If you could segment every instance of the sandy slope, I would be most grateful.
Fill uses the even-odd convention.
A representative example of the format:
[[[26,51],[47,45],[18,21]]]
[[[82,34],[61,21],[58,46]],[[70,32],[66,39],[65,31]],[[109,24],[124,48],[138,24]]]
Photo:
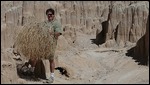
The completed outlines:
[[[135,45],[131,44],[130,44],[124,48],[115,47],[109,48],[103,48],[103,46],[101,46],[99,47],[94,44],[91,44],[91,40],[89,39],[93,39],[95,36],[84,35],[82,34],[78,34],[77,40],[75,44],[75,47],[70,47],[68,48],[70,49],[66,50],[57,51],[58,60],[59,64],[57,66],[61,67],[65,67],[68,72],[69,74],[70,72],[70,76],[69,78],[64,75],[61,75],[59,71],[57,69],[55,72],[55,82],[54,80],[53,84],[148,84],[149,82],[149,67],[147,66],[138,65],[138,63],[130,57],[126,56],[127,50],[133,46]],[[35,81],[23,79],[20,78],[20,83],[35,84],[41,84],[44,82],[40,81]],[[49,76],[49,72],[47,72],[47,79]]]
[[[68,72],[70,73],[70,77],[68,78],[63,75],[60,74],[59,71],[55,71],[56,77],[54,83],[55,84],[91,84],[89,83],[96,84],[103,84],[107,83],[112,84],[121,84],[119,83],[128,84],[137,84],[144,83],[148,84],[149,82],[149,67],[140,65],[131,58],[133,57],[130,57],[126,56],[127,50],[133,46],[134,46],[134,44],[130,44],[124,48],[115,47],[111,48],[108,48],[98,47],[94,44],[91,44],[91,40],[89,39],[93,39],[96,36],[89,36],[81,34],[79,34],[77,38],[77,40],[78,44],[75,43],[75,47],[67,51],[59,51],[58,57],[59,61],[59,66],[62,67],[66,67]]]
[[[149,83],[149,68],[145,66],[140,66],[136,64],[132,58],[125,56],[123,52],[113,52],[109,50],[110,51],[103,52],[97,50],[102,50],[100,49],[95,50],[97,51],[93,50],[89,50],[81,52],[81,54],[77,56],[72,56],[71,60],[72,59],[73,59],[72,61],[70,60],[70,62],[66,62],[66,63],[73,64],[74,71],[74,78],[69,78],[69,81],[67,82],[65,79],[66,78],[58,78],[56,76],[56,80],[54,83],[88,83],[86,84],[90,83],[103,84],[108,83],[112,84],[127,83],[127,84],[130,83]],[[105,51],[107,49],[103,50]],[[76,66],[74,66],[75,63]],[[63,82],[63,79],[65,80]]]

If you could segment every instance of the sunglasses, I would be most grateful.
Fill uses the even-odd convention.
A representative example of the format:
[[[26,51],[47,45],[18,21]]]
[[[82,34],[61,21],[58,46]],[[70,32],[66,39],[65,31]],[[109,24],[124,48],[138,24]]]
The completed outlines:
[[[48,16],[52,16],[54,14],[48,14]]]

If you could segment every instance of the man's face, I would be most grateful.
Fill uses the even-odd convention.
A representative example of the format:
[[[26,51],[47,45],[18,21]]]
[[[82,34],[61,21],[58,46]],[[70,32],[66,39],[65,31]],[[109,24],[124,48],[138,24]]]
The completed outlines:
[[[53,16],[52,12],[49,11],[47,14],[48,20],[51,21],[54,19],[54,14]]]

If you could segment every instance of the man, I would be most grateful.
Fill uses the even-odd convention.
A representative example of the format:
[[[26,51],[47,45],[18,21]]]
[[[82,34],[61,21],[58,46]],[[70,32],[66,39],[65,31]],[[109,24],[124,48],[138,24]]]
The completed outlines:
[[[49,9],[48,10],[47,8],[46,13],[48,20],[47,22],[49,22],[49,24],[53,27],[49,29],[53,31],[50,32],[50,35],[54,36],[53,43],[54,43],[53,46],[53,53],[52,54],[56,53],[55,52],[56,47],[57,43],[57,41],[58,37],[62,34],[61,25],[59,21],[55,18],[55,11],[51,8]],[[54,80],[54,72],[55,68],[54,55],[50,55],[49,58],[50,66],[50,70],[51,74],[50,72],[50,76],[49,80],[53,82]]]
[[[61,25],[59,21],[55,18],[55,11],[51,8],[46,10],[46,14],[48,19],[49,20],[45,21],[48,26],[48,29],[51,31],[49,31],[51,36],[53,37],[53,43],[52,47],[53,51],[51,51],[51,54],[47,57],[45,58],[49,59],[50,67],[50,79],[49,77],[48,82],[52,83],[54,80],[54,73],[55,67],[54,56],[57,43],[57,41],[58,37],[62,34]],[[37,61],[37,59],[32,58],[34,59],[29,59],[29,60],[26,66],[29,66],[27,65],[31,64],[31,68],[30,68],[33,73],[34,73],[35,66]]]

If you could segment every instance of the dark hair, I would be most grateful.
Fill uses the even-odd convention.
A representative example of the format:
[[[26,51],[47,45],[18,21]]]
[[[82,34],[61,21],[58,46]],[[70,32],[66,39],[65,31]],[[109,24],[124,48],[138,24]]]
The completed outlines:
[[[47,16],[48,12],[52,12],[53,16],[54,14],[54,9],[50,8],[46,10],[46,14]]]

